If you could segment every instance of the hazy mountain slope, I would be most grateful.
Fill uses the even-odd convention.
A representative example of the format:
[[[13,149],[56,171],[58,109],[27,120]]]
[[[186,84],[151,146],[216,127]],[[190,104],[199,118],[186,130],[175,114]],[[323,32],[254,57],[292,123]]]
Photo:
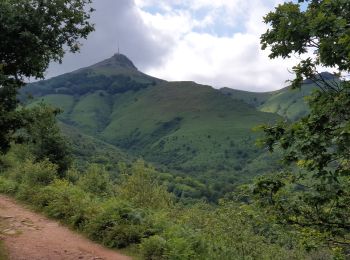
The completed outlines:
[[[233,99],[240,100],[257,108],[258,107],[264,103],[271,97],[274,95],[274,92],[254,92],[239,90],[229,88],[225,87],[226,88],[221,88],[220,91],[224,94],[231,97]]]
[[[285,88],[279,91],[275,92],[262,104],[258,106],[258,110],[265,112],[276,113],[292,121],[307,115],[309,110],[308,106],[305,101],[305,97],[310,95],[313,90],[315,86],[311,84],[305,84],[299,89],[295,89],[293,90],[289,88]]]
[[[306,103],[305,97],[309,96],[312,92],[319,88],[310,80],[305,80],[300,89],[285,88],[278,91],[272,92],[271,97],[258,107],[258,110],[268,112],[277,113],[282,116],[291,120],[295,120],[300,118],[308,114],[309,109]],[[321,72],[318,77],[322,78],[326,82],[330,83],[332,85],[338,84],[339,80],[332,74],[328,72]]]
[[[300,89],[294,89],[294,90],[289,87],[287,87],[277,91],[267,92],[251,92],[226,88],[219,89],[222,93],[229,96],[234,99],[243,101],[253,106],[259,110],[263,112],[276,113],[285,118],[291,120],[295,120],[304,116],[308,114],[309,108],[305,101],[305,97],[309,96],[317,87],[311,80],[305,80],[304,83]],[[328,72],[324,72],[319,75],[326,81],[331,81],[336,82],[335,76]]]
[[[304,84],[301,89],[297,89],[293,90],[288,87],[277,91],[269,92],[250,92],[226,88],[220,89],[221,92],[230,97],[237,100],[241,100],[253,106],[258,110],[263,112],[274,113],[278,114],[281,116],[290,120],[295,120],[301,117],[306,115],[308,112],[308,107],[306,103],[304,98],[309,95],[310,95],[315,86],[311,84]]]

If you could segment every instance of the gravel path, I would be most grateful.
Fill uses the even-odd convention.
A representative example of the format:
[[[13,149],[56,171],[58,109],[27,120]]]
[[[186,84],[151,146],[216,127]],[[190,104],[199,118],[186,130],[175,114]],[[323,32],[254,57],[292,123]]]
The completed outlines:
[[[13,199],[0,195],[0,239],[4,241],[5,248],[8,250],[9,260],[74,260],[78,259],[93,260],[131,260],[131,258],[120,254],[115,251],[107,249],[77,234],[55,221],[50,220],[25,208],[17,203]]]

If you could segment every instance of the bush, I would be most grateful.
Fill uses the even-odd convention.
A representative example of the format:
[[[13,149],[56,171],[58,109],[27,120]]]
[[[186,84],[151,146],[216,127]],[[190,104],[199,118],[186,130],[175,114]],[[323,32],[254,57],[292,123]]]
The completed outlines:
[[[167,239],[167,244],[165,254],[166,259],[183,260],[202,259],[202,256],[205,251],[205,245],[201,237],[201,233],[194,229],[184,223],[180,223],[180,224],[172,226],[171,228],[166,231],[165,235]]]
[[[34,156],[32,155],[28,146],[29,145],[19,144],[14,144],[11,146],[11,150],[6,154],[0,156],[0,171],[4,171],[5,172],[21,164],[27,160],[34,160]]]
[[[102,167],[98,165],[94,164],[91,164],[87,170],[86,174],[80,177],[77,183],[79,187],[80,187],[86,192],[88,192],[98,196],[104,197],[111,196],[113,193],[113,188],[112,181],[108,172]]]
[[[56,180],[53,184],[42,188],[33,199],[33,203],[39,208],[43,210],[48,216],[58,219],[62,220],[66,223],[71,226],[79,229],[83,229],[89,218],[95,214],[98,211],[95,201],[86,193],[78,187],[71,184],[67,181],[61,180]]]
[[[145,212],[132,206],[129,203],[115,199],[111,199],[102,204],[96,216],[93,217],[87,225],[86,230],[88,236],[94,240],[102,242],[105,245],[109,247],[124,248],[131,244],[140,242],[142,238],[146,237],[153,234],[152,227],[147,218]]]
[[[131,175],[126,176],[122,182],[117,188],[117,195],[122,198],[126,200],[130,201],[135,205],[142,208],[157,209],[166,209],[170,207],[173,203],[173,196],[167,190],[165,186],[159,184],[156,178],[156,173],[154,169],[147,167],[143,161],[139,160],[132,165],[131,170]]]
[[[28,202],[32,202],[39,192],[40,194],[41,187],[48,185],[54,181],[57,177],[57,166],[46,160],[39,162],[35,163],[31,160],[27,159],[19,163],[13,163],[13,166],[4,172],[4,176],[0,179],[0,192],[15,195],[17,199]],[[9,158],[13,156],[10,154]]]
[[[18,184],[15,181],[6,179],[6,178],[0,176],[0,193],[10,194],[14,194],[16,193],[18,188]]]
[[[57,175],[57,166],[46,160],[40,162],[34,163],[30,160],[27,160],[21,164],[17,165],[13,168],[8,171],[9,178],[19,183],[24,183],[30,186],[44,186],[48,185],[53,182]]]
[[[80,177],[80,171],[79,173],[78,169],[74,168],[71,168],[67,170],[66,174],[65,179],[69,181],[70,183],[75,184],[77,183]]]
[[[39,191],[39,187],[33,187],[33,186],[26,183],[23,183],[19,184],[16,194],[15,193],[16,198],[22,201],[32,203],[33,199],[37,194]]]
[[[166,244],[166,240],[162,237],[158,235],[156,235],[142,240],[142,242],[140,246],[140,250],[143,257],[147,260],[158,260],[165,259]]]
[[[142,239],[142,243],[140,245],[140,249],[142,256],[146,259],[154,260],[163,259],[180,259],[178,260],[187,259],[203,259],[203,257],[206,253],[206,244],[205,244],[200,230],[197,230],[183,222],[181,223],[171,223],[168,218],[168,223],[167,228],[155,235],[148,238]]]

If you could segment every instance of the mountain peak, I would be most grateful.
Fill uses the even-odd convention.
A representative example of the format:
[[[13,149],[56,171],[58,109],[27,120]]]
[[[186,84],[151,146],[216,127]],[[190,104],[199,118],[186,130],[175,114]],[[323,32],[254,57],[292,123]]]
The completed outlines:
[[[329,72],[325,71],[326,72],[322,72],[317,75],[316,74],[316,79],[328,80],[335,79],[336,77],[335,75]],[[302,82],[305,84],[314,84],[314,81],[311,79],[307,79]]]
[[[123,68],[135,70],[139,70],[137,68],[130,59],[126,56],[122,54],[117,53],[110,58],[102,61],[92,66],[92,68],[96,68],[107,67],[112,68],[114,67]]]

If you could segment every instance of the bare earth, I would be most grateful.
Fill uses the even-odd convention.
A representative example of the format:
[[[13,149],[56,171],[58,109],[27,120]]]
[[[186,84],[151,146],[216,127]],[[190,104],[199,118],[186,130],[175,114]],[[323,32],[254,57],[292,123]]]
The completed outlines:
[[[109,260],[130,260],[131,258],[120,254],[112,250],[107,249],[90,241],[82,236],[71,231],[57,222],[50,220],[19,205],[13,199],[0,195],[0,239],[2,239],[8,252],[10,260],[74,260],[78,259],[93,260],[98,260],[102,259]]]

